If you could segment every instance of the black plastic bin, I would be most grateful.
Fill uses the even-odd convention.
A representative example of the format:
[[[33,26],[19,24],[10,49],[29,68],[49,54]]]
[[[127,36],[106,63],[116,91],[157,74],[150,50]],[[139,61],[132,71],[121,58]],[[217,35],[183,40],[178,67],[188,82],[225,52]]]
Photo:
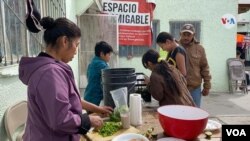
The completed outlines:
[[[102,70],[102,74],[105,75],[117,75],[115,74],[120,75],[124,75],[135,74],[135,69],[133,68],[113,68],[109,69],[106,69]]]
[[[119,75],[112,75],[108,74],[110,75],[103,75],[102,80],[103,83],[121,83],[134,82],[136,79],[136,74],[131,74],[127,75],[129,74],[123,75],[125,74]]]
[[[135,69],[133,68],[111,68],[113,69],[108,69],[102,70],[102,81],[104,100],[104,105],[113,107],[114,109],[115,107],[115,105],[111,95],[110,91],[124,87],[127,87],[128,93],[127,101],[129,105],[129,94],[133,93],[135,92],[136,78]]]

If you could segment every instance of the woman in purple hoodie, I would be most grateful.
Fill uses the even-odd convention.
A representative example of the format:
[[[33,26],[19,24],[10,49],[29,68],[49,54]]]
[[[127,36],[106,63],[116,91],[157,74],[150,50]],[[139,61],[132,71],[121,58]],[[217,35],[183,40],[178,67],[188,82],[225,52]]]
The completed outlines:
[[[19,71],[19,78],[27,86],[28,100],[28,116],[26,124],[25,131],[23,138],[24,141],[80,141],[80,134],[86,134],[91,126],[99,128],[103,123],[102,119],[98,116],[91,116],[82,113],[82,106],[88,110],[93,111],[107,111],[107,109],[101,109],[94,105],[81,100],[79,92],[75,82],[72,69],[67,63],[72,60],[77,51],[80,42],[81,32],[78,26],[66,18],[59,18],[55,20],[49,17],[46,17],[38,20],[26,22],[26,24],[32,24],[36,26],[26,26],[31,31],[37,31],[42,28],[45,30],[43,38],[46,44],[45,52],[41,52],[37,57],[22,57],[20,62]],[[32,28],[37,28],[37,30],[32,30]],[[40,28],[36,27],[40,25]]]

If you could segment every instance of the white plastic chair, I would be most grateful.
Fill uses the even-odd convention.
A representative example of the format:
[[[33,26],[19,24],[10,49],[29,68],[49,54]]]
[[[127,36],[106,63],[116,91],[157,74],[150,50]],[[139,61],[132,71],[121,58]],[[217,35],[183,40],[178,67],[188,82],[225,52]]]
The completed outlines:
[[[11,141],[22,141],[22,136],[24,132],[24,128],[27,118],[27,112],[28,114],[27,105],[27,101],[21,101],[9,107],[5,112],[4,120],[5,128],[8,138]],[[14,133],[16,133],[17,129],[21,127],[22,125],[22,131],[18,132],[18,133],[14,139]]]
[[[246,79],[245,68],[244,62],[242,60],[234,58],[229,58],[227,61],[228,68],[229,80],[229,89],[231,93],[235,93],[238,87],[239,88],[241,89],[243,93],[247,93],[248,90],[247,87]],[[239,83],[241,84],[238,84]]]

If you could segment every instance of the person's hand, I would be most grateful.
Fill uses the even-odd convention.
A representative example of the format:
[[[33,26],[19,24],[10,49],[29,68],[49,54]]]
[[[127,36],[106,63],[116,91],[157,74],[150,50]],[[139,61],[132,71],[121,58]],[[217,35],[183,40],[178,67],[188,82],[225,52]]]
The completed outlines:
[[[144,75],[144,81],[145,79],[144,84],[148,84],[150,82],[150,78],[146,75]]]
[[[113,108],[108,106],[99,106],[99,110],[101,114],[108,115],[109,115],[113,112]]]
[[[90,118],[91,126],[95,128],[95,129],[99,129],[103,124],[103,121],[101,117],[97,116],[90,115],[89,118]]]
[[[205,96],[207,96],[209,93],[209,89],[204,88],[202,91],[202,95]]]

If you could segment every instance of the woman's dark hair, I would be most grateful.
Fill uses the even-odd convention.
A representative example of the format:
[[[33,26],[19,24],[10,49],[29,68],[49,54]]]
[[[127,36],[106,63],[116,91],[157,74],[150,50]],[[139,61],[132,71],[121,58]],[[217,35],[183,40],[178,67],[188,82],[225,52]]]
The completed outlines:
[[[71,39],[73,38],[80,37],[81,37],[81,32],[79,27],[74,23],[66,18],[62,17],[55,20],[53,18],[49,17],[45,17],[41,19],[40,23],[43,28],[46,29],[43,36],[44,40],[47,45],[50,44],[55,45],[57,39],[62,36],[65,36]]]
[[[104,56],[105,55],[108,53],[114,52],[113,51],[113,50],[111,46],[111,44],[110,46],[107,42],[103,41],[99,41],[101,42],[97,42],[95,46],[95,55],[99,57],[100,57],[101,52],[103,52]]]
[[[165,86],[169,88],[172,93],[176,95],[181,95],[181,89],[179,85],[178,85],[173,73],[168,64],[165,60],[160,60],[158,63],[160,56],[158,52],[152,49],[150,49],[143,55],[142,59],[142,63],[145,68],[147,68],[148,62],[150,62],[155,65],[154,72],[155,70],[158,74],[162,75],[165,81]]]
[[[156,50],[151,49],[149,50],[143,55],[142,59],[142,63],[145,68],[147,68],[148,62],[148,61],[154,64],[157,64],[157,61],[160,56],[159,56],[158,52],[154,51]]]
[[[165,43],[166,41],[167,40],[174,41],[174,39],[172,35],[166,32],[162,32],[158,34],[156,41],[158,43]]]
[[[81,32],[79,27],[74,23],[66,18],[62,17],[55,20],[53,18],[49,17],[44,17],[39,21],[40,23],[38,24],[44,28],[42,29],[45,29],[43,37],[44,40],[47,45],[51,44],[52,46],[55,45],[57,39],[62,36],[65,36],[71,39],[73,38],[80,37],[81,37]],[[33,28],[28,28],[28,30],[35,33],[39,32],[39,29],[34,30]],[[27,25],[33,25],[34,23],[34,22],[27,20],[26,23],[27,27],[30,27]]]

